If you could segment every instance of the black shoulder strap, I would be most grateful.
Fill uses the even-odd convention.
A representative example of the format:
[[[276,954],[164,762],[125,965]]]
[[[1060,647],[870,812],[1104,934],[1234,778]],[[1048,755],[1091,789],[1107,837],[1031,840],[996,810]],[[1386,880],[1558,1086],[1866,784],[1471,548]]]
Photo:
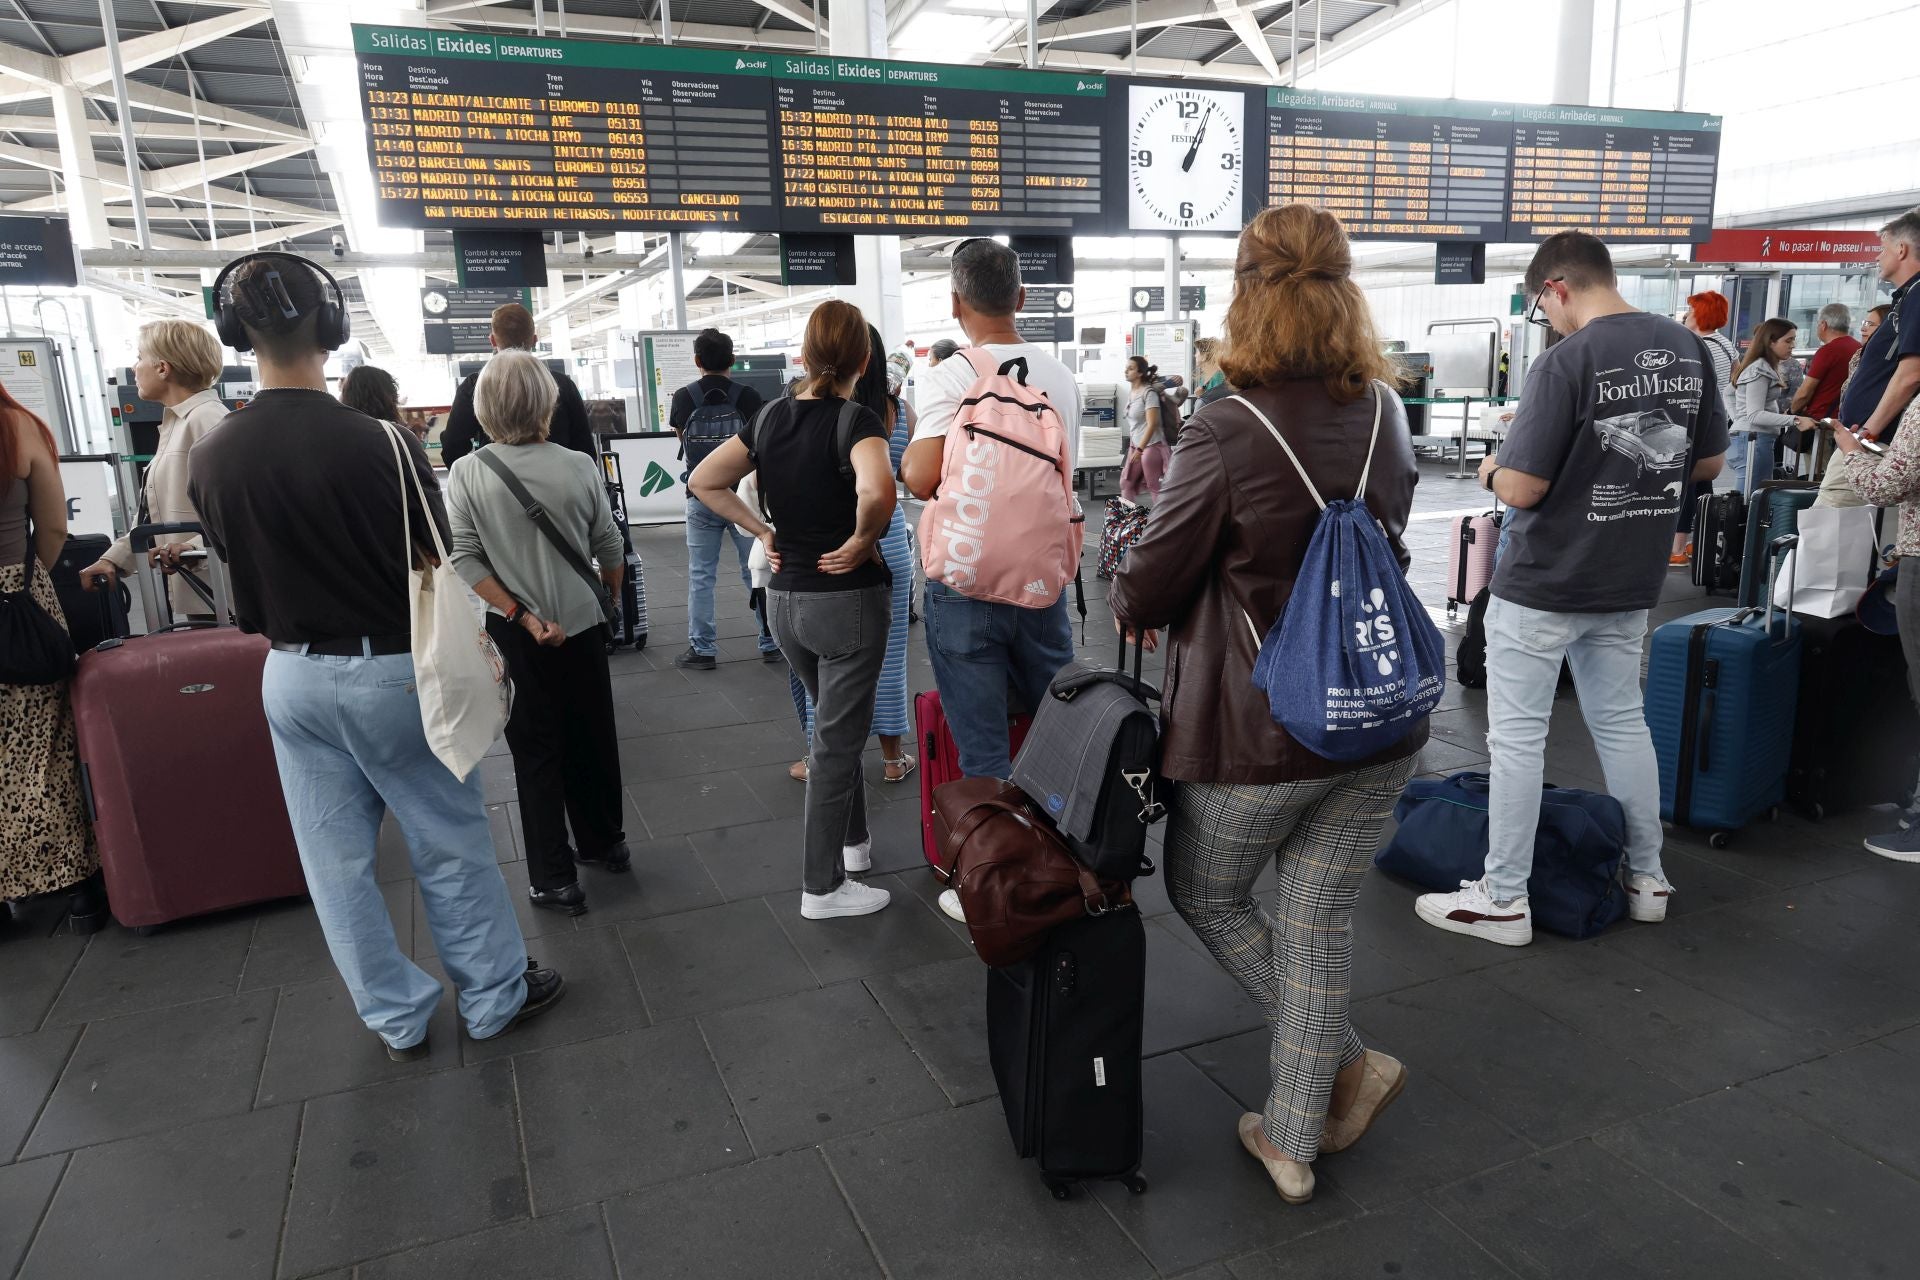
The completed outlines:
[[[841,474],[851,480],[854,476],[854,469],[851,458],[851,449],[853,445],[853,434],[861,406],[857,401],[849,400],[844,403],[836,421],[835,434],[835,448]]]
[[[490,445],[473,455],[487,465],[521,505],[525,513],[567,563],[590,587],[610,622],[614,616],[614,603],[605,585],[583,557],[564,537],[538,502]]]

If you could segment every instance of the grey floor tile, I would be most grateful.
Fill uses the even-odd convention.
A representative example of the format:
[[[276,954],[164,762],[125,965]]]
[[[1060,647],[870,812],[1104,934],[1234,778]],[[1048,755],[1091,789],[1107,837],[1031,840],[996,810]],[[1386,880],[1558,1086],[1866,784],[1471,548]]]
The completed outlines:
[[[1232,1260],[1226,1268],[1236,1280],[1347,1280],[1361,1276],[1404,1276],[1427,1280],[1511,1280],[1512,1274],[1426,1203],[1415,1201],[1336,1224],[1330,1228],[1263,1253]]]
[[[1630,957],[1800,1035],[1810,1051],[1829,1050],[1920,1022],[1920,1000],[1912,988],[1891,985],[1827,955],[1784,939],[1754,923],[1727,912],[1714,912],[1628,933],[1605,941]]]
[[[880,912],[869,916],[814,921],[801,917],[799,894],[773,894],[763,901],[785,929],[788,937],[821,984],[899,971],[945,959],[970,958],[972,949],[946,929],[939,911],[912,894],[901,894]]]
[[[40,1226],[43,1214],[66,1167],[67,1156],[55,1157],[0,1167],[0,1274],[12,1276]]]
[[[1344,1152],[1322,1156],[1315,1164],[1316,1175],[1364,1208],[1374,1210],[1460,1178],[1520,1158],[1533,1148],[1483,1108],[1415,1065],[1408,1065],[1408,1086],[1365,1136]],[[1185,1050],[1185,1055],[1235,1099],[1242,1110],[1263,1111],[1271,1086],[1269,1037],[1264,1030]],[[1370,1043],[1368,1047],[1400,1056],[1392,1043]]]
[[[1719,1092],[1660,1116],[1649,1117],[1598,1135],[1596,1143],[1692,1203],[1705,1207],[1734,1230],[1810,1275],[1832,1275],[1842,1257],[1849,1275],[1893,1275],[1910,1270],[1913,1254],[1913,1206],[1920,1201],[1920,1184],[1812,1126],[1753,1091],[1745,1088]]]
[[[69,1280],[82,1276],[137,1276],[145,1280],[256,1280],[273,1275],[298,1125],[298,1108],[283,1107],[226,1117],[76,1152],[21,1270],[18,1280]]]
[[[388,1058],[383,1043],[361,1020],[344,985],[336,977],[280,989],[256,1105],[263,1106],[291,1102],[458,1066],[461,1060],[456,995],[448,984],[429,1024],[430,1057],[424,1062],[397,1064]]]
[[[1856,894],[1823,882],[1756,898],[1736,908],[1734,914],[1795,943],[1893,983],[1912,986],[1920,983],[1920,932],[1912,927],[1915,906],[1920,906],[1920,895],[1908,894],[1904,899],[1865,902]]]
[[[1583,946],[1542,954],[1524,965],[1490,969],[1480,976],[1489,983],[1692,1093],[1698,1094],[1760,1076],[1808,1058],[1817,1051],[1800,1036],[1641,963],[1613,947]]]
[[[734,772],[746,783],[769,816],[778,819],[796,819],[804,816],[806,785],[790,777],[788,771],[792,764],[788,761],[742,768]],[[777,692],[759,695],[769,699],[780,696]],[[740,700],[736,694],[733,699],[736,703]],[[786,710],[791,714],[790,701]]]
[[[1622,1276],[1693,1280],[1707,1276],[1737,1276],[1781,1280],[1799,1274],[1649,1176],[1584,1140],[1465,1181],[1426,1197],[1443,1215],[1513,1273],[1531,1280],[1610,1280]]]
[[[797,759],[802,750],[797,722],[778,719],[684,733],[666,734],[624,741],[619,745],[624,777],[653,779],[704,777],[742,767]],[[731,670],[722,678],[733,679]]]
[[[1178,1053],[1147,1061],[1144,1068],[1145,1136],[1142,1170],[1151,1188],[1138,1196],[1119,1183],[1088,1184],[1132,1240],[1162,1273],[1177,1272],[1217,1258],[1266,1248],[1358,1213],[1356,1206],[1336,1190],[1322,1186],[1306,1206],[1290,1206],[1281,1200],[1264,1168],[1241,1148],[1235,1128],[1245,1109]]]
[[[517,1280],[613,1280],[616,1274],[607,1235],[596,1206],[586,1206],[568,1212],[504,1226],[386,1256],[358,1265],[356,1280]]]
[[[273,1017],[275,998],[272,992],[258,992],[89,1023],[25,1148],[29,1156],[117,1140],[252,1108]]]
[[[1438,739],[1431,739],[1422,750],[1421,767],[1422,771],[1449,774],[1465,771],[1486,772],[1489,757],[1484,742],[1475,749]]]
[[[514,1061],[535,1209],[542,1214],[752,1159],[752,1155],[698,1027],[689,1020],[516,1057]]]
[[[988,970],[971,956],[868,978],[865,985],[956,1107],[996,1095],[997,1087],[988,1056],[985,993]]]
[[[670,1280],[839,1280],[882,1275],[862,1234],[818,1150],[804,1150],[657,1187],[606,1203],[607,1222],[624,1274]]]
[[[255,923],[250,913],[234,912],[211,918],[180,922],[142,938],[115,925],[94,936],[49,1014],[49,1024],[67,1025],[232,994],[236,989]]]
[[[765,1155],[822,1141],[946,1106],[947,1099],[864,986],[852,983],[704,1016],[699,1020],[757,1154]]]
[[[1247,998],[1237,982],[1208,957],[1201,955],[1177,937],[1175,931],[1186,931],[1185,924],[1172,917],[1146,921],[1147,955],[1146,1000],[1144,1018],[1143,1052],[1149,1056],[1220,1038],[1264,1025],[1263,1015]]]
[[[521,845],[520,812],[518,804],[499,803],[486,806],[491,834],[494,842],[497,860],[502,863],[524,858],[524,850]]]
[[[628,841],[632,857],[631,871],[619,875],[586,865],[579,868],[581,884],[588,897],[590,911],[578,921],[582,927],[600,927],[623,921],[651,918],[716,905],[723,901],[720,891],[684,835],[655,840],[642,840],[636,835]]]
[[[239,987],[243,992],[312,981],[337,973],[312,904],[303,900],[272,905],[261,910]],[[405,880],[384,882],[380,887],[402,954],[413,954],[414,882]]]
[[[29,1034],[0,1038],[0,1165],[13,1160],[26,1140],[68,1062],[82,1029],[67,1027],[56,1027]]]
[[[771,817],[746,782],[730,770],[693,777],[678,777],[628,782],[627,794],[645,822],[648,835],[655,839],[728,825],[760,821]]]
[[[798,817],[726,825],[690,834],[689,840],[726,898],[736,901],[789,890],[797,896],[802,887],[804,852],[802,821]]]
[[[871,854],[874,873],[926,873],[927,863],[924,850],[920,808],[918,804],[870,804],[867,811],[871,843]],[[869,796],[879,788],[868,786]]]
[[[744,718],[722,690],[691,691],[679,696],[652,696],[628,699],[623,703],[633,711],[633,728],[621,734],[621,738],[696,731],[744,723]]]
[[[524,937],[530,941],[572,932],[577,918],[585,927],[592,927],[586,916],[572,917],[563,912],[533,907],[528,899],[529,881],[526,861],[501,864],[500,870],[505,883],[507,896],[513,907]],[[413,955],[416,960],[437,956],[437,945],[427,916],[425,896],[416,888],[412,899],[413,922]]]
[[[1476,975],[1449,978],[1361,1003],[1353,1015],[1365,1041],[1393,1045],[1395,1055],[1423,1074],[1430,1073],[1457,1093],[1473,1099],[1537,1146],[1550,1146],[1682,1100],[1687,1093],[1591,1037],[1583,1035],[1503,993]]]
[[[655,697],[675,697],[694,692],[694,688],[685,673],[669,665],[665,670],[651,671],[641,670],[613,675],[611,683],[614,698],[640,705]]]
[[[492,1063],[475,1069],[451,1071],[320,1098],[306,1103],[300,1157],[294,1171],[280,1274],[296,1276],[529,1217],[529,1204],[517,1134],[512,1071],[506,1063]]]
[[[665,1021],[819,986],[765,900],[747,900],[624,925],[619,931],[654,1018]]]
[[[1774,891],[1774,886],[1731,868],[1700,858],[1688,851],[1670,846],[1662,854],[1663,868],[1676,889],[1669,901],[1669,918],[1674,919],[1747,901]]]
[[[70,936],[29,936],[23,930],[0,945],[0,970],[7,978],[0,986],[0,1036],[21,1035],[40,1026],[87,946],[88,940]]]
[[[993,1101],[945,1111],[830,1144],[825,1152],[888,1273],[925,1280],[973,1280],[977,1277],[1046,1277],[1050,1280],[1126,1280],[1153,1275],[1153,1268],[1099,1204],[1084,1194],[1064,1203],[1054,1200],[1031,1165],[1014,1156],[1001,1108]]]
[[[1712,848],[1706,832],[1683,828],[1669,828],[1667,844],[1695,857],[1780,888],[1790,888],[1842,874],[1859,867],[1858,850],[1837,850],[1828,845],[1825,830],[1783,810],[1778,823],[1759,821],[1736,833],[1727,849]]]
[[[1860,1148],[1915,1177],[1920,1177],[1920,1115],[1909,1105],[1888,1106],[1889,1100],[1909,1095],[1914,1073],[1914,1060],[1883,1041],[1864,1045],[1750,1082],[1746,1087],[1791,1111],[1850,1146]]]
[[[462,1037],[464,1060],[470,1064],[612,1034],[649,1025],[650,1018],[615,929],[609,926],[537,940],[528,948],[542,967],[558,970],[567,981],[563,1002],[521,1026],[484,1042]]]

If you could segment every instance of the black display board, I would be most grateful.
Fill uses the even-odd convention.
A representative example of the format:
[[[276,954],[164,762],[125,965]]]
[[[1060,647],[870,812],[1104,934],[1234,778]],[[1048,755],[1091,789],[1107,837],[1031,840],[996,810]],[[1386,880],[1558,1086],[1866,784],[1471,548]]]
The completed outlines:
[[[544,235],[537,231],[498,231],[455,229],[453,239],[458,282],[462,288],[517,288],[545,287],[548,282]]]
[[[854,241],[851,233],[839,234],[786,234],[781,237],[781,282],[785,285],[825,286],[852,285],[857,282]]]
[[[499,306],[515,302],[530,307],[530,296],[524,289],[428,287],[422,289],[422,310],[424,349],[429,355],[448,355],[490,352],[491,313]]]
[[[1483,284],[1486,278],[1486,244],[1482,242],[1462,242],[1442,241],[1436,245],[1435,284]]]
[[[1072,237],[1030,236],[1016,236],[1009,238],[1009,247],[1013,249],[1018,259],[1021,276],[1024,281],[1054,284],[1075,284],[1075,269]]]
[[[0,285],[75,286],[79,283],[78,264],[71,238],[68,219],[62,218],[15,217],[0,217]]]

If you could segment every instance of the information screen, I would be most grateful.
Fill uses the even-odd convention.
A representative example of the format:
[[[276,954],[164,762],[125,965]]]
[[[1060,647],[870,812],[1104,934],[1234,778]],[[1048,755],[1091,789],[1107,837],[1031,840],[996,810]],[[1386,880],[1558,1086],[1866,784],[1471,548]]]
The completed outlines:
[[[742,230],[771,231],[780,228],[771,108],[773,59],[690,49],[355,26],[354,32],[369,145],[383,225],[442,227],[732,226]]]
[[[1516,240],[1539,239],[1565,229],[1587,230],[1606,239],[1700,242],[1710,238],[1719,145],[1719,121],[1709,117],[1565,107],[1518,107],[1514,132],[1513,182],[1509,237]]]

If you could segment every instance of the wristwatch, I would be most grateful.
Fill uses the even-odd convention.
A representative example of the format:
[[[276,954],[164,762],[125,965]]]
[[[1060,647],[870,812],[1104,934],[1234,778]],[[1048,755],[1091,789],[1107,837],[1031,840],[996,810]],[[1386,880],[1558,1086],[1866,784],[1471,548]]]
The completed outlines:
[[[509,624],[516,624],[527,611],[524,605],[515,600],[504,615]]]
[[[1483,488],[1490,492],[1493,492],[1493,480],[1500,470],[1505,469],[1501,466],[1497,465],[1483,477]]]

